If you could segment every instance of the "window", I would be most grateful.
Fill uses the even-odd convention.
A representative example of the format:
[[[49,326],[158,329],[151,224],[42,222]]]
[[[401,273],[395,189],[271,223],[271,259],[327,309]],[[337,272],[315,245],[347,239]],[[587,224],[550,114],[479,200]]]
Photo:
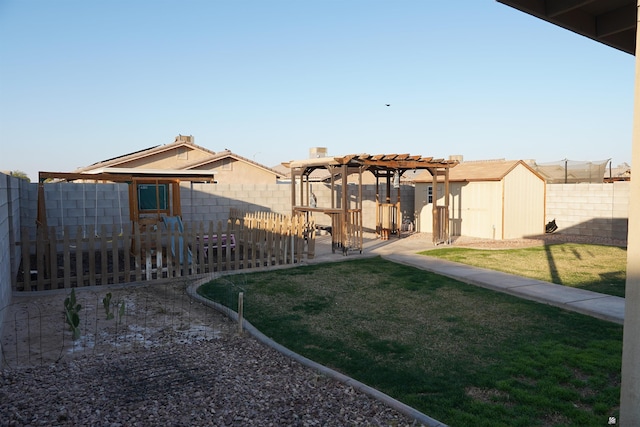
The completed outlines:
[[[137,188],[139,209],[141,211],[147,211],[168,210],[168,184],[138,184]]]
[[[427,189],[427,204],[432,204],[433,202],[433,188],[432,186],[428,186]]]

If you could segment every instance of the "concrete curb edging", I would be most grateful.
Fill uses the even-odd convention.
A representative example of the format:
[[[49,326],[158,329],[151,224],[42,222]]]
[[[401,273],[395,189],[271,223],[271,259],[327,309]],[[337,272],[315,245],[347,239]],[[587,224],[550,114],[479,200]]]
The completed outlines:
[[[440,422],[405,404],[367,385],[298,354],[283,346],[266,336],[245,319],[243,319],[243,328],[249,332],[252,336],[262,343],[274,349],[284,355],[328,377],[341,382],[382,402],[388,406],[428,427],[447,427],[447,425]],[[187,292],[190,297],[222,313],[237,322],[238,318],[238,314],[231,309],[201,296],[197,293],[197,289],[202,285],[210,281],[211,277],[197,281],[187,287]]]

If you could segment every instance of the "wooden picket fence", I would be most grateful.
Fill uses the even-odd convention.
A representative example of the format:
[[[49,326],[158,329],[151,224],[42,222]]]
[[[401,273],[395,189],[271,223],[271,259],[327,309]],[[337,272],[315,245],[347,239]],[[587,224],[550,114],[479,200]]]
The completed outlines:
[[[203,275],[226,271],[262,268],[278,265],[298,263],[305,257],[314,258],[315,239],[313,219],[297,216],[291,217],[258,213],[242,213],[235,210],[226,224],[212,222],[183,223],[183,231],[162,226],[148,227],[142,231],[138,228],[114,226],[112,233],[103,226],[97,231],[92,227],[75,229],[51,227],[47,230],[39,229],[35,240],[29,240],[28,229],[23,229],[20,242],[22,259],[15,287],[16,291],[31,291],[159,280],[177,277]]]

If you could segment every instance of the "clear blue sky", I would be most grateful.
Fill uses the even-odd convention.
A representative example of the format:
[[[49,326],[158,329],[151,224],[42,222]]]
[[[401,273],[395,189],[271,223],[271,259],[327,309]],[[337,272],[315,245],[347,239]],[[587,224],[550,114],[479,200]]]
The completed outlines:
[[[631,160],[634,57],[542,21],[491,0],[232,0],[172,1],[0,0],[0,170],[21,170],[35,180],[39,171],[64,171],[174,140],[176,134],[193,135],[196,143],[214,151],[227,149],[271,167],[287,160],[308,158],[309,147],[327,147],[330,155],[358,153],[407,153],[438,157],[460,154],[467,160],[502,158],[548,162],[564,159],[593,161],[613,158],[613,166]]]

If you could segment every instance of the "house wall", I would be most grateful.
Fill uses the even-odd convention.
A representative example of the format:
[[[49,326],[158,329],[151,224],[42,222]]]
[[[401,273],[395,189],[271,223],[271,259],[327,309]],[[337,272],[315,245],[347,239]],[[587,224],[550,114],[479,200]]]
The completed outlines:
[[[190,164],[199,160],[203,160],[211,156],[211,153],[200,151],[202,150],[191,149],[186,146],[181,146],[143,157],[133,159],[129,161],[117,164],[117,168],[132,168],[155,169],[182,169],[186,165]]]
[[[275,174],[264,169],[232,158],[226,158],[215,162],[209,163],[199,168],[193,170],[213,171],[215,179],[218,184],[276,184],[277,178]]]
[[[549,184],[546,188],[547,195],[546,222],[555,219],[558,226],[558,233],[619,239],[626,240],[628,229],[628,212],[630,193],[630,182],[614,182],[616,183],[588,184]]]

